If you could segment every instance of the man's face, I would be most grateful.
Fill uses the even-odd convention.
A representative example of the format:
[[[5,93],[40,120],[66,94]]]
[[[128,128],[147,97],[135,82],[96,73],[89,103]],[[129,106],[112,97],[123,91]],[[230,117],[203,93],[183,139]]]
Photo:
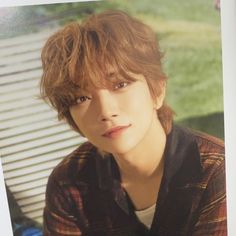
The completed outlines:
[[[162,97],[156,102],[153,101],[145,78],[141,75],[133,75],[137,81],[133,82],[119,81],[114,82],[111,88],[99,89],[94,88],[89,92],[79,90],[76,104],[72,105],[70,108],[71,115],[75,123],[86,138],[97,147],[101,150],[114,154],[127,154],[139,146],[145,143],[145,139],[152,134],[153,137],[148,138],[157,138],[159,137],[154,137],[158,132],[153,134],[152,130],[157,130],[156,128],[159,121],[157,117],[156,111],[162,104]]]

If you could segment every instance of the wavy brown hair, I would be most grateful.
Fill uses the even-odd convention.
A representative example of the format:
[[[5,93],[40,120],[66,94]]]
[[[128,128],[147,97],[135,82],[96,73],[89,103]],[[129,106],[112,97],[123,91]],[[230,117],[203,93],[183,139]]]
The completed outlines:
[[[90,17],[81,23],[75,22],[68,24],[49,38],[43,48],[41,56],[42,60],[43,73],[40,86],[41,90],[41,97],[47,101],[57,110],[59,119],[65,119],[73,129],[80,132],[73,120],[69,111],[70,106],[76,98],[76,92],[79,86],[83,88],[87,86],[98,87],[105,86],[108,68],[112,68],[117,75],[127,80],[135,80],[129,75],[133,73],[141,74],[145,77],[151,94],[154,100],[159,96],[162,90],[162,86],[166,83],[167,77],[163,71],[161,62],[162,56],[155,33],[145,24],[121,11],[110,10]],[[170,132],[173,115],[172,111],[165,103],[157,112],[158,117],[166,133]]]

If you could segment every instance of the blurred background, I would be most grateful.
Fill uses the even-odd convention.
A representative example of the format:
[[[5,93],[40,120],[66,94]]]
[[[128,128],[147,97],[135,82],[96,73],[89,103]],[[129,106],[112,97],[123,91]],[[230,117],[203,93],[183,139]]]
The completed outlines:
[[[62,122],[58,122],[54,111],[37,97],[39,93],[38,85],[41,73],[40,51],[47,37],[63,25],[71,21],[79,21],[89,14],[99,12],[108,9],[121,9],[134,16],[151,26],[159,38],[161,49],[164,54],[163,65],[169,78],[167,93],[167,101],[176,113],[175,121],[180,124],[212,134],[223,139],[224,137],[222,72],[220,26],[220,12],[214,7],[214,1],[198,0],[177,0],[173,1],[169,0],[112,0],[108,1],[85,2],[4,8],[0,8],[0,136],[1,158],[4,171],[5,181],[14,200],[24,215],[37,222],[42,224],[42,210],[44,206],[44,194],[48,176],[55,165],[66,155],[85,140],[80,137]]]

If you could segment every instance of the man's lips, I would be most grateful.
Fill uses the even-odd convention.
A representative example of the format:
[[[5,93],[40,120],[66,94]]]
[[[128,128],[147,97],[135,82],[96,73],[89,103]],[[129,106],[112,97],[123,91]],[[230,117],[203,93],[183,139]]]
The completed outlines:
[[[117,126],[107,130],[104,134],[101,135],[108,138],[115,138],[117,137],[123,132],[131,126],[131,124],[127,125],[121,126]]]

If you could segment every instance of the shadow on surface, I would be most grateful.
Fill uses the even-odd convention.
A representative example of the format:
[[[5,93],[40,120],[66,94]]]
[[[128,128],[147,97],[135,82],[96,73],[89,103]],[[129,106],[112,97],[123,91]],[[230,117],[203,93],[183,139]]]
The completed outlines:
[[[203,116],[196,117],[192,117],[178,121],[177,123],[184,126],[198,130],[202,131],[222,139],[224,139],[224,116],[223,112],[215,113]]]

